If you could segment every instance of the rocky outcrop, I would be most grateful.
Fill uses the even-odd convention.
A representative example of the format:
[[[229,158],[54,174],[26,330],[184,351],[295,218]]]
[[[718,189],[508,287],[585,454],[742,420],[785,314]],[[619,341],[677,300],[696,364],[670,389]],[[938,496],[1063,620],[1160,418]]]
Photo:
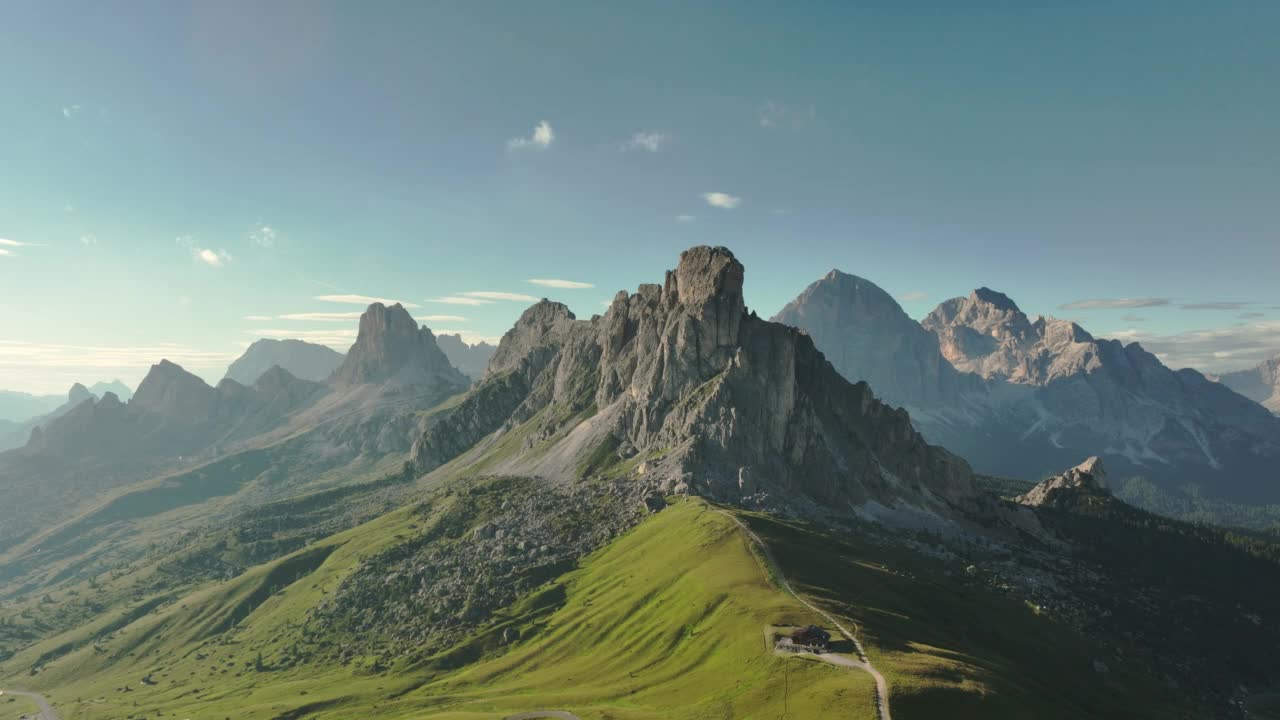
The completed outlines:
[[[1280,353],[1273,357],[1260,363],[1253,368],[1223,374],[1217,379],[1223,384],[1236,392],[1261,404],[1274,413],[1280,414]]]
[[[483,341],[475,344],[469,344],[465,342],[460,334],[440,334],[435,337],[438,345],[453,366],[473,380],[482,378],[490,360],[496,350],[495,346]]]
[[[1074,506],[1078,504],[1082,496],[1109,497],[1111,493],[1101,459],[1096,456],[1092,456],[1082,463],[1061,474],[1053,476],[1041,482],[1026,493],[1015,498],[1016,503],[1033,507],[1053,507]]]
[[[391,391],[411,386],[451,386],[460,390],[467,388],[468,380],[453,367],[438,346],[431,331],[417,323],[404,307],[398,304],[389,307],[375,302],[361,316],[357,340],[329,380],[331,384],[342,386],[378,384]]]
[[[726,248],[697,247],[682,253],[678,268],[668,272],[663,285],[642,285],[635,294],[619,293],[604,316],[579,321],[563,306],[546,300],[530,308],[500,343],[485,380],[472,395],[512,374],[527,380],[528,392],[498,430],[497,436],[519,432],[526,437],[521,451],[505,461],[504,470],[543,475],[570,475],[596,463],[628,463],[639,481],[661,492],[691,492],[719,499],[780,507],[789,503],[821,503],[837,512],[850,513],[869,502],[944,510],[974,493],[968,465],[944,450],[929,445],[912,429],[907,413],[879,402],[865,383],[851,383],[840,376],[804,332],[749,314],[742,299],[744,268]],[[454,425],[452,416],[443,418],[434,434],[448,437]],[[442,442],[423,439],[418,454],[430,455]],[[446,460],[448,453],[436,453],[435,462]]]
[[[246,386],[254,385],[262,375],[276,365],[286,370],[295,378],[317,382],[325,381],[342,363],[344,355],[326,346],[293,339],[259,339],[250,345],[243,354],[228,367],[225,377]]]

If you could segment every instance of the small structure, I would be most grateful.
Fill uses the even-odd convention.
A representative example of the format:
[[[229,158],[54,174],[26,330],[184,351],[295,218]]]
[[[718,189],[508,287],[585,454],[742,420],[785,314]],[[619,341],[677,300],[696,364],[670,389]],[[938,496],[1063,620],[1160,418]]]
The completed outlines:
[[[785,635],[779,638],[775,646],[776,650],[787,652],[804,652],[821,653],[826,650],[830,641],[830,633],[814,625],[810,625],[793,630],[789,635]]]

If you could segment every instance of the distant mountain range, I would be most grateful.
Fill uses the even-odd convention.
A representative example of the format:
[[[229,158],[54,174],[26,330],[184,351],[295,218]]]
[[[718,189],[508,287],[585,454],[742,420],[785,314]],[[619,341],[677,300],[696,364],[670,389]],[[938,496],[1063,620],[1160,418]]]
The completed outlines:
[[[439,346],[449,359],[451,364],[474,381],[483,377],[489,362],[496,350],[495,346],[483,341],[475,344],[469,344],[465,342],[460,334],[442,334],[435,337]]]
[[[1223,374],[1218,378],[1220,382],[1240,394],[1260,403],[1274,413],[1280,414],[1280,352],[1273,357],[1260,363],[1253,368]]]
[[[259,339],[253,343],[227,369],[225,377],[244,385],[253,385],[266,372],[275,365],[283,368],[296,378],[317,382],[325,381],[342,362],[343,354],[326,346],[293,339]]]
[[[1193,370],[1172,371],[1138,344],[1098,339],[1071,321],[1025,315],[1008,296],[986,288],[943,302],[920,323],[911,320],[888,294],[865,279],[832,270],[784,308],[774,319],[804,329],[847,378],[866,381],[878,396],[909,411],[916,427],[930,440],[959,453],[983,473],[1037,479],[1086,455],[1102,455],[1114,477],[1144,477],[1169,490],[1193,484],[1203,495],[1250,503],[1280,503],[1280,420],[1255,402]]]

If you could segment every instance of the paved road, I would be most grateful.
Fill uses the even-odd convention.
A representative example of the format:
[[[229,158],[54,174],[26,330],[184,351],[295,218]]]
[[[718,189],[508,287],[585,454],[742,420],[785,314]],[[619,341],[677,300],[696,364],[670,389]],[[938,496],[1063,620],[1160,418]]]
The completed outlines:
[[[568,712],[560,711],[535,711],[506,716],[503,720],[533,720],[547,718],[547,719],[570,720],[582,720],[576,716]]]
[[[61,720],[59,716],[44,696],[35,693],[13,690],[3,690],[3,695],[11,695],[29,698],[36,703],[40,710],[40,720]]]
[[[761,550],[767,562],[785,591],[806,607],[822,616],[853,642],[859,659],[855,660],[831,654],[812,655],[812,657],[834,664],[860,669],[868,673],[874,678],[876,686],[876,703],[879,720],[891,720],[889,705],[887,682],[881,673],[873,667],[866,654],[863,646],[855,634],[851,632],[832,615],[811,603],[795,591],[777,563],[768,547],[759,536],[740,519],[728,511],[717,510],[736,523]]]

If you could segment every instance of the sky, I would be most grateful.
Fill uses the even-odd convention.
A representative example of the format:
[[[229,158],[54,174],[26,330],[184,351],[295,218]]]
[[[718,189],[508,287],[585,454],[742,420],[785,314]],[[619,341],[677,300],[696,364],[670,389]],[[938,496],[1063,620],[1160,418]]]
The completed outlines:
[[[980,285],[1006,292],[1028,313],[1071,318],[1098,336],[1139,341],[1171,365],[1216,372],[1250,365],[1280,349],[1280,45],[1274,41],[1280,5],[1272,2],[571,2],[118,2],[0,2],[0,388],[48,393],[115,377],[134,385],[164,356],[215,383],[246,345],[259,337],[298,337],[346,349],[369,298],[401,301],[431,329],[495,342],[534,298],[551,297],[589,318],[619,290],[659,281],[684,248],[699,244],[728,245],[745,264],[747,305],[767,317],[832,267],[865,277],[895,295],[913,318]]]

